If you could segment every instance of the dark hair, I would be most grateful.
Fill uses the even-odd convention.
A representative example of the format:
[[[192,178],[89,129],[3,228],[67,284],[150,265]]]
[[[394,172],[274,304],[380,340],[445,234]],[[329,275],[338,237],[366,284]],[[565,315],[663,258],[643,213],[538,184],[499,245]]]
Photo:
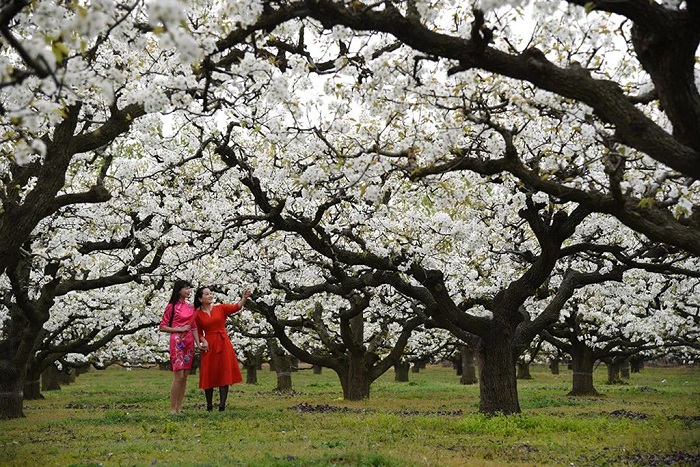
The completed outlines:
[[[202,303],[201,300],[203,293],[204,290],[210,288],[207,286],[201,286],[196,290],[194,298],[194,306],[195,310],[200,308]]]
[[[169,320],[169,326],[172,327],[172,325],[175,313],[175,304],[179,301],[180,297],[180,292],[183,288],[188,287],[193,287],[188,281],[182,280],[176,280],[173,285],[173,290],[170,299],[168,303],[172,306],[171,314]]]
[[[176,280],[173,285],[172,293],[170,299],[168,303],[175,304],[179,301],[180,297],[180,292],[182,288],[188,287],[192,287],[191,282],[184,280]]]

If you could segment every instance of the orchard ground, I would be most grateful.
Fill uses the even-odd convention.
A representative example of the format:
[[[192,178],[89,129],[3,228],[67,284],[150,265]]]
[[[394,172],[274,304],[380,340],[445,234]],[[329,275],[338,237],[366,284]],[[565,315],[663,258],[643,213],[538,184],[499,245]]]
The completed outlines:
[[[559,375],[553,375],[544,367],[532,366],[533,379],[518,381],[522,415],[486,417],[478,413],[478,385],[462,386],[451,367],[432,366],[410,375],[410,382],[395,382],[393,373],[387,373],[372,385],[371,399],[358,402],[344,401],[336,375],[325,368],[320,375],[306,369],[293,373],[293,393],[275,392],[276,374],[266,370],[258,371],[258,383],[233,386],[226,412],[205,412],[203,393],[197,389],[197,374],[189,377],[183,415],[168,415],[168,393],[172,374],[155,368],[129,370],[116,366],[103,371],[93,370],[78,377],[76,382],[57,391],[44,392],[45,400],[25,401],[25,418],[0,422],[0,466],[40,465],[83,466],[102,465],[174,465],[315,466],[338,465],[390,466],[535,465],[597,466],[606,465],[700,465],[700,367],[647,367],[621,385],[605,385],[606,370],[603,364],[593,374],[599,397],[567,397],[573,374],[564,368]]]

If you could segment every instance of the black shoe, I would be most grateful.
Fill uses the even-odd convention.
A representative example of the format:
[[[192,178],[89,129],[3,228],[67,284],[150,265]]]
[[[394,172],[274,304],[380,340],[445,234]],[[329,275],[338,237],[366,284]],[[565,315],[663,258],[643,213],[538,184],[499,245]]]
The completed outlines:
[[[207,407],[207,411],[213,411],[213,407],[212,405],[208,405]]]
[[[219,406],[219,410],[220,412],[225,410],[225,406]]]

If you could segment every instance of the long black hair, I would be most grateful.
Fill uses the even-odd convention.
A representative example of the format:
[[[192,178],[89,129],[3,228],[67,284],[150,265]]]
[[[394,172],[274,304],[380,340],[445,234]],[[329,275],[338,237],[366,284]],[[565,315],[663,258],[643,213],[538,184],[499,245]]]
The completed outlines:
[[[172,325],[175,313],[175,307],[176,303],[180,300],[180,292],[183,288],[188,287],[192,287],[188,281],[182,280],[176,280],[173,285],[173,290],[168,304],[172,306],[171,313],[169,320],[169,326],[172,327]]]
[[[175,305],[180,299],[180,292],[182,288],[188,287],[192,287],[191,282],[184,280],[176,280],[173,285],[173,288],[169,303]]]
[[[203,293],[204,290],[210,288],[207,286],[201,286],[196,290],[194,298],[194,306],[195,310],[200,308],[202,303],[201,300]]]

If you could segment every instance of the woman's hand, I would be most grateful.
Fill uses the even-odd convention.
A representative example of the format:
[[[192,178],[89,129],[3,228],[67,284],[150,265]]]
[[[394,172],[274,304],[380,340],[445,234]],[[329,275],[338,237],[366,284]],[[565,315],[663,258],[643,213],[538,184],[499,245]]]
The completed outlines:
[[[251,296],[252,292],[249,290],[245,290],[242,295],[242,297],[240,301],[238,302],[239,308],[243,308],[245,306],[247,299]]]
[[[200,338],[200,340],[199,347],[202,352],[208,352],[209,348],[209,345],[205,338]]]

